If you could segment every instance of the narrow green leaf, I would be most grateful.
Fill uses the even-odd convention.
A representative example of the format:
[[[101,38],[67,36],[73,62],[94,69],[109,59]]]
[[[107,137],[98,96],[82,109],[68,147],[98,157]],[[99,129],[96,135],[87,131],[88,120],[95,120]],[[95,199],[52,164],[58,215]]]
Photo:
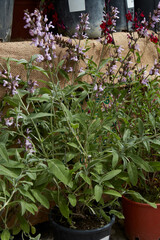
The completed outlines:
[[[36,119],[46,117],[52,116],[54,115],[50,113],[46,113],[40,112],[42,113],[32,113],[26,118],[29,119]]]
[[[135,164],[142,168],[144,170],[148,172],[152,172],[154,170],[152,168],[147,161],[145,161],[140,157],[136,155],[132,154],[129,154],[129,157],[133,160]]]
[[[112,167],[115,168],[117,166],[119,157],[117,152],[113,149],[112,150],[112,156],[113,154],[112,163]]]
[[[143,136],[144,130],[144,126],[143,122],[139,117],[138,122],[138,128],[140,136]]]
[[[99,202],[102,196],[103,190],[103,189],[102,185],[97,185],[99,184],[95,185],[94,190],[94,195],[97,202]]]
[[[63,163],[62,161],[61,163],[61,161],[57,159],[52,159],[54,160],[49,160],[48,162],[49,170],[53,175],[66,185],[69,185],[67,186],[72,187],[73,185],[73,183],[71,179],[71,175],[69,169],[67,169]]]
[[[69,194],[68,197],[70,204],[74,207],[75,207],[77,202],[76,197],[75,195],[71,194]]]
[[[47,77],[49,78],[47,71],[43,69],[43,68],[38,66],[32,65],[32,69],[38,71],[42,73]]]
[[[0,166],[0,175],[5,175],[9,177],[16,178],[19,176],[19,172],[14,170],[13,168],[12,170],[5,168],[7,167],[5,167],[1,165]]]
[[[137,168],[133,162],[129,162],[127,166],[127,170],[128,172],[129,178],[133,186],[137,186],[136,185],[138,181],[138,173]]]
[[[138,52],[136,52],[137,58],[137,63],[140,63],[141,61],[141,57]]]
[[[68,142],[67,144],[72,147],[78,149],[80,152],[80,150],[77,144],[76,144],[72,142]]]
[[[68,81],[69,81],[69,77],[65,70],[61,69],[59,71],[60,75],[66,79]]]
[[[0,157],[7,162],[9,161],[8,153],[4,143],[0,142]]]
[[[59,202],[58,203],[61,214],[66,218],[69,219],[69,209],[66,201],[63,196],[60,196],[59,198]]]
[[[109,213],[111,216],[113,214],[114,215],[120,219],[124,219],[124,215],[120,212],[116,210],[110,210]]]
[[[122,195],[118,192],[115,190],[110,189],[105,191],[104,190],[104,194],[110,195],[118,197],[122,197]]]
[[[131,130],[127,129],[124,131],[123,139],[124,143],[129,137],[130,139],[130,131]]]
[[[31,191],[36,200],[42,205],[46,208],[49,209],[50,205],[48,199],[43,195],[42,195],[40,191],[36,189],[31,189]]]
[[[30,231],[30,226],[26,219],[25,218],[25,217],[18,215],[18,217],[20,224],[21,229],[26,233],[29,233]]]
[[[83,179],[88,185],[91,185],[91,181],[89,177],[85,174],[81,172],[80,175]]]
[[[149,119],[154,129],[156,128],[156,123],[155,119],[151,113],[149,113]]]
[[[36,173],[26,172],[27,175],[33,180],[37,179],[36,178]]]
[[[109,58],[105,59],[102,59],[99,66],[99,70],[105,66],[109,61],[113,59],[114,58]]]
[[[101,183],[109,180],[112,179],[120,173],[122,171],[119,169],[115,170],[113,170],[109,172],[108,172],[105,174],[104,175],[101,179]]]

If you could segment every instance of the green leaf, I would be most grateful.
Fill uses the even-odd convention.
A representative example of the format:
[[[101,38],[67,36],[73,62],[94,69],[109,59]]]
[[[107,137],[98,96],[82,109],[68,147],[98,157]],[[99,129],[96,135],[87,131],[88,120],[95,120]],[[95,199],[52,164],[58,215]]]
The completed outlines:
[[[67,186],[72,187],[73,185],[73,183],[71,179],[71,175],[69,169],[67,169],[63,163],[60,160],[56,159],[52,159],[54,160],[49,160],[48,162],[49,170],[53,175],[66,185],[69,185]]]
[[[117,152],[115,152],[117,151],[112,148],[112,156],[113,154],[112,163],[112,167],[115,168],[118,163],[118,161],[119,157]]]
[[[105,174],[104,175],[101,179],[100,183],[101,181],[101,183],[109,180],[112,179],[120,173],[122,171],[119,169],[115,170],[113,170],[109,172],[108,172]]]
[[[18,190],[21,194],[22,196],[26,197],[32,201],[33,202],[35,202],[35,199],[34,198],[29,191],[27,191],[22,188],[18,188]]]
[[[62,196],[59,197],[59,202],[58,203],[61,214],[66,218],[69,219],[69,209],[66,201],[64,197]]]
[[[138,201],[141,200],[140,202],[144,202],[148,204],[154,208],[157,208],[157,205],[156,204],[145,199],[140,193],[130,190],[126,192],[128,193],[127,194],[131,195],[137,199]]]
[[[4,146],[6,145],[1,142],[0,143],[0,157],[7,162],[9,161],[8,153],[6,147]]]
[[[129,162],[127,166],[127,170],[128,172],[129,178],[133,186],[137,186],[136,185],[138,181],[138,173],[136,165],[132,162]]]
[[[72,123],[71,122],[71,126],[74,130],[75,129],[79,128],[79,123],[74,124]]]
[[[66,116],[71,123],[72,121],[72,114],[71,113],[62,102],[61,104],[62,108],[65,113]]]
[[[13,169],[12,170],[8,169],[5,167],[1,165],[0,166],[0,175],[9,176],[7,177],[17,178],[19,176],[19,172]]]
[[[36,233],[36,228],[33,226],[31,226],[31,233],[34,234]]]
[[[35,238],[34,236],[34,240],[40,240],[41,238],[41,234],[38,234]]]
[[[25,217],[18,215],[18,217],[20,225],[21,228],[24,232],[29,234],[30,230],[30,226],[26,219],[25,218]]]
[[[84,76],[87,74],[85,71],[81,71],[83,72],[80,72],[75,80],[75,81]]]
[[[94,190],[94,195],[97,202],[99,202],[102,196],[103,190],[103,189],[102,185],[97,185],[99,184],[95,185]]]
[[[14,227],[12,230],[12,234],[15,235],[17,235],[21,230],[21,228],[19,227]]]
[[[160,55],[160,48],[157,47],[157,50]]]
[[[105,66],[109,61],[113,59],[114,58],[106,58],[108,59],[103,59],[100,61],[99,70]]]
[[[110,218],[105,212],[102,208],[100,208],[100,212],[101,216],[105,219],[105,221],[109,223],[110,222]]]
[[[38,66],[32,65],[32,69],[35,70],[39,71],[45,75],[45,76],[49,78],[47,71],[43,69],[43,68]]]
[[[57,66],[57,71],[59,71],[59,70],[63,65],[65,60],[64,59],[60,61]]]
[[[123,139],[124,143],[129,137],[130,139],[130,129],[126,129],[124,132]]]
[[[129,156],[134,162],[136,164],[141,167],[141,168],[147,172],[151,172],[154,170],[152,168],[147,161],[145,161],[140,157],[136,155],[132,154],[129,154]]]
[[[40,102],[48,102],[50,100],[50,96],[47,94],[43,94],[42,96],[38,97],[33,97],[27,98],[27,101],[31,101]]]
[[[124,215],[120,212],[116,210],[110,210],[109,213],[111,216],[113,214],[114,215],[120,219],[124,219]]]
[[[74,207],[75,207],[77,202],[76,197],[75,195],[71,194],[69,194],[68,197],[70,204]]]
[[[46,208],[49,209],[50,205],[48,199],[43,195],[42,195],[40,191],[36,189],[31,189],[31,191],[36,200],[42,205]]]
[[[43,112],[45,113],[42,112],[40,113],[32,113],[26,118],[29,119],[36,119],[46,117],[53,116],[53,114],[49,113],[47,113]]]
[[[36,178],[36,173],[26,172],[27,175],[33,180],[37,179]]]
[[[104,190],[104,194],[110,195],[118,197],[122,197],[122,195],[118,192],[114,190],[110,189],[105,191]]]
[[[81,151],[78,146],[78,145],[72,142],[68,142],[67,144],[72,147],[78,149],[80,151]]]
[[[137,58],[137,63],[140,63],[141,61],[141,57],[138,52],[136,52]]]
[[[69,81],[69,77],[65,70],[61,69],[59,71],[60,75],[66,79],[68,81]]]
[[[3,231],[1,235],[1,240],[10,240],[11,235],[10,234],[9,230],[7,229],[3,230]]]
[[[138,128],[140,136],[143,136],[144,130],[144,126],[143,122],[139,117],[138,122]]]
[[[10,160],[7,162],[3,163],[3,167],[4,166],[7,168],[11,168],[20,169],[18,168],[23,169],[24,169],[25,165],[22,163],[17,162],[17,161]]]
[[[154,129],[156,128],[156,123],[155,119],[151,113],[149,113],[149,119]]]
[[[90,179],[85,173],[81,172],[80,175],[85,182],[89,185],[91,185],[91,180]]]

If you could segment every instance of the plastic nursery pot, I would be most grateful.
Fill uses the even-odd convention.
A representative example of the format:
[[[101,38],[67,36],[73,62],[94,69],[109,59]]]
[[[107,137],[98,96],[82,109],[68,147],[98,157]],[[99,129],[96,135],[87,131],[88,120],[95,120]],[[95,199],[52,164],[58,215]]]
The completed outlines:
[[[159,240],[160,238],[160,204],[157,204],[157,209],[154,208],[147,204],[135,202],[123,196],[122,199],[122,204],[123,212],[125,219],[124,223],[125,231],[126,234],[129,240]]]
[[[77,230],[64,227],[60,225],[53,221],[52,216],[52,210],[50,213],[50,217],[51,227],[53,228],[53,232],[54,240],[109,240],[112,226],[114,224],[115,220],[115,216],[112,216],[111,221],[110,223],[101,228],[90,230]]]
[[[0,0],[0,40],[4,42],[10,41],[11,34],[12,28],[13,9],[14,5],[14,0]]]
[[[79,17],[81,13],[88,13],[89,15],[89,19],[90,25],[88,26],[92,29],[86,31],[89,38],[97,38],[101,36],[101,34],[100,25],[103,19],[103,9],[105,5],[105,0],[75,0],[62,0],[60,1],[56,1],[56,10],[60,19],[62,20],[67,29],[66,34],[67,35],[71,37],[72,37],[75,32],[75,29],[77,25],[80,21]]]

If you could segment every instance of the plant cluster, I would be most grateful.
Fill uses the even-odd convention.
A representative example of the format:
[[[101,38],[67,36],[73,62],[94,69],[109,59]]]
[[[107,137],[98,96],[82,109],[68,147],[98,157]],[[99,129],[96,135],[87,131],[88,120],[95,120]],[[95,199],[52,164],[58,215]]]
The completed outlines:
[[[160,164],[159,159],[160,131],[159,86],[160,64],[159,59],[155,60],[154,66],[150,69],[141,65],[141,57],[138,42],[138,38],[145,37],[156,45],[159,52],[158,41],[151,41],[156,37],[147,30],[158,21],[160,14],[160,4],[148,23],[141,14],[141,21],[133,20],[133,28],[136,24],[136,35],[130,31],[128,35],[128,53],[123,57],[123,47],[116,45],[113,34],[115,30],[118,9],[113,7],[110,14],[104,8],[104,20],[100,26],[102,30],[102,51],[98,63],[87,56],[88,46],[88,39],[86,45],[82,47],[81,40],[86,38],[86,32],[89,22],[89,14],[82,14],[80,23],[77,27],[74,40],[70,39],[66,40],[59,34],[54,35],[50,29],[55,28],[50,21],[37,10],[30,14],[25,11],[26,28],[28,28],[35,46],[41,48],[42,53],[31,57],[30,61],[11,59],[7,59],[5,69],[3,66],[0,76],[1,83],[7,92],[0,104],[1,110],[0,133],[0,168],[1,174],[0,194],[1,240],[11,240],[22,229],[22,240],[24,235],[30,236],[30,231],[36,232],[28,219],[28,213],[35,214],[38,210],[39,205],[49,208],[50,201],[54,201],[61,214],[72,227],[74,227],[74,216],[77,215],[85,219],[86,210],[109,222],[109,215],[114,214],[119,217],[123,217],[119,210],[119,199],[123,194],[127,193],[154,206],[135,189],[139,186],[148,193],[156,186],[156,197],[159,201],[159,193],[158,184],[153,184],[160,181],[159,174]],[[10,60],[24,65],[27,81],[22,80],[20,76],[12,76],[10,66]],[[33,70],[41,71],[48,78],[47,87],[40,87],[38,81],[31,81],[30,75]],[[56,64],[57,57],[56,52],[57,45],[66,50],[65,56]],[[83,75],[92,78],[92,84],[82,81]],[[46,61],[46,69],[37,66],[36,62]],[[104,49],[110,49],[110,57],[104,58]],[[83,61],[86,67],[82,70],[79,66],[80,61]],[[59,79],[63,78],[63,88]],[[127,20],[132,20],[127,14]],[[108,207],[108,212],[104,211]]]

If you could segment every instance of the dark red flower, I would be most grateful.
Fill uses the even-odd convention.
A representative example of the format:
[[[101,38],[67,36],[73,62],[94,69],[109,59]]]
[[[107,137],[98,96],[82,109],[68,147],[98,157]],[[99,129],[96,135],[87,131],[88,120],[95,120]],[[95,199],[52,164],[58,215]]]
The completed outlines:
[[[113,40],[111,35],[109,33],[106,38],[107,39],[107,43],[113,43]]]
[[[112,21],[110,17],[107,23],[108,26],[111,26],[112,25]]]
[[[144,18],[144,14],[145,13],[141,12],[140,17]]]
[[[132,21],[132,16],[129,10],[128,13],[126,15],[127,22]]]
[[[150,41],[156,44],[157,42],[158,44],[158,40],[159,41],[157,36],[154,36],[153,34],[151,35],[150,36]]]
[[[54,6],[53,3],[51,3],[48,5],[48,9],[53,10],[54,10]]]
[[[106,30],[106,23],[102,21],[102,24],[100,26],[102,30]]]
[[[53,24],[57,24],[58,20],[58,16],[56,12],[52,15],[52,20]]]

